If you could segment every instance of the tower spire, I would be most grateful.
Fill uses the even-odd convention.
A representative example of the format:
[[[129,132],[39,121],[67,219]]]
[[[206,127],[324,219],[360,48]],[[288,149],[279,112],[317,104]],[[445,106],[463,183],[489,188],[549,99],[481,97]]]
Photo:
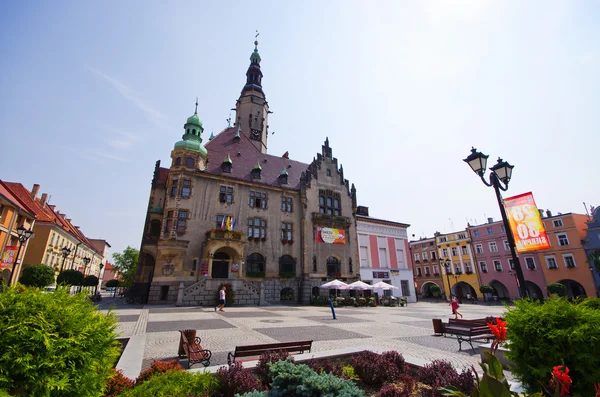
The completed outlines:
[[[196,97],[195,108],[195,110],[194,114],[197,114],[198,102],[198,97]]]

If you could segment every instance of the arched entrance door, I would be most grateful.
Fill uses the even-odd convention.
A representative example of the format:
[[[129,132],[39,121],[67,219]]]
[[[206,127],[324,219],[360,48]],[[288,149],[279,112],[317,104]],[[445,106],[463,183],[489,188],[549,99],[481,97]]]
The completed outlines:
[[[475,289],[469,284],[465,282],[462,281],[457,283],[452,286],[452,293],[460,299],[466,299],[468,293],[469,294],[470,294],[473,299],[477,298],[477,295]]]
[[[228,278],[229,274],[229,269],[230,257],[227,253],[223,252],[218,252],[214,254],[212,262],[212,271],[211,278]]]
[[[494,289],[494,295],[501,299],[510,299],[510,294],[508,290],[504,284],[499,281],[495,280],[492,280],[489,285]]]
[[[542,299],[543,301],[544,296],[543,292],[540,287],[536,284],[530,281],[526,280],[526,287],[528,295],[528,297],[535,300],[536,299]]]
[[[427,282],[423,284],[421,288],[421,291],[424,297],[433,297],[434,295],[430,290],[431,287],[435,285],[436,287],[437,285],[437,284],[433,282]],[[437,292],[435,296],[439,296],[439,292],[438,294]]]
[[[567,287],[565,292],[567,297],[572,298],[579,297],[586,298],[587,296],[586,292],[584,288],[581,284],[574,280],[566,279],[559,282]]]

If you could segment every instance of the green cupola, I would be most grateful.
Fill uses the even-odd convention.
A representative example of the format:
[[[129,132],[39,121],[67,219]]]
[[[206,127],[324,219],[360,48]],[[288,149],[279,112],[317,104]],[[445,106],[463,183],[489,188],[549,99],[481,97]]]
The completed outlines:
[[[202,140],[201,135],[203,131],[202,123],[198,116],[197,111],[198,102],[196,99],[196,106],[194,114],[188,118],[184,126],[185,131],[181,141],[177,142],[174,147],[174,150],[184,150],[199,153],[201,156],[206,157],[207,151],[205,147],[201,144]]]

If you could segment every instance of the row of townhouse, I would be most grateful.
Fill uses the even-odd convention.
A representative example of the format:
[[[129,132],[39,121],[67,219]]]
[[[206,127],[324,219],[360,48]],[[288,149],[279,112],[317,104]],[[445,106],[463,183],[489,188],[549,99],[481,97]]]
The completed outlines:
[[[40,185],[34,184],[30,191],[20,183],[0,181],[0,238],[2,261],[0,276],[5,283],[13,271],[12,282],[17,281],[24,267],[33,264],[43,264],[53,268],[58,275],[59,270],[74,269],[81,271],[85,275],[94,275],[102,279],[103,268],[109,255],[110,244],[102,239],[91,239],[85,236],[78,226],[74,225],[67,215],[58,211],[56,206],[48,203],[48,194],[44,193],[39,196]],[[18,227],[23,228],[31,233],[31,237],[22,244],[18,257],[11,260],[3,260],[11,256],[13,252],[18,251],[19,240],[17,234]]]
[[[410,256],[413,262],[415,282],[415,287],[419,295],[426,297],[431,295],[430,288],[434,284],[440,287],[445,295],[451,293],[463,298],[469,294],[474,297],[481,296],[480,285],[490,285],[494,290],[494,295],[501,299],[511,299],[519,297],[519,284],[505,229],[503,223],[489,218],[487,223],[476,225],[468,225],[466,230],[444,234],[438,233],[433,237],[410,242]],[[549,211],[540,211],[545,228],[551,245],[549,249],[517,254],[524,276],[528,295],[535,298],[547,296],[546,286],[551,283],[561,283],[566,286],[568,296],[597,296],[600,281],[597,268],[588,260],[589,254],[600,251],[600,210],[592,209],[592,215],[570,213],[554,215]]]

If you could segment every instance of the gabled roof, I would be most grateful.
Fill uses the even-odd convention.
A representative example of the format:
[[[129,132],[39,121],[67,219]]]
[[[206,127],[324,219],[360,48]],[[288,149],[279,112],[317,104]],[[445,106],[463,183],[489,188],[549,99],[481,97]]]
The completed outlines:
[[[46,204],[42,205],[40,198],[32,198],[31,192],[20,183],[10,182],[4,182],[4,186],[26,206],[36,217],[36,223],[42,223],[55,224],[73,236],[89,248],[101,255],[101,252],[95,249],[85,235],[66,218],[65,215],[55,211],[55,206]]]
[[[234,126],[224,130],[206,144],[208,152],[208,164],[205,172],[211,174],[269,186],[299,190],[301,173],[308,169],[308,164],[260,152],[249,138],[242,133],[238,144],[233,139],[237,130]],[[231,157],[232,163],[231,172],[221,172],[221,164],[229,153]],[[260,179],[252,179],[252,171],[258,162],[262,170]],[[279,176],[284,168],[288,174],[288,184],[281,184]]]
[[[35,215],[32,210],[28,208],[11,192],[9,190],[3,181],[0,180],[0,196],[4,197],[8,201],[20,210],[26,213],[29,217],[35,218]]]

